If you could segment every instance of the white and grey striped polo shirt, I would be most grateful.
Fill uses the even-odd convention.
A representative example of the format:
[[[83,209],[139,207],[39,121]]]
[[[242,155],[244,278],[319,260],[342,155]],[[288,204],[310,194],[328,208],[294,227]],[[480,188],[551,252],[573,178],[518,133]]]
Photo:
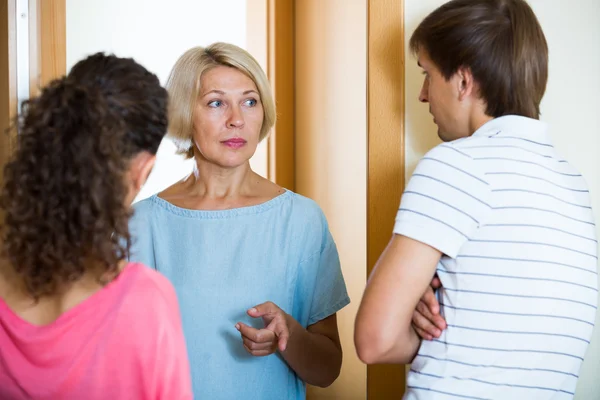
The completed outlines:
[[[597,242],[588,189],[583,177],[567,162],[559,157],[551,143],[545,124],[536,120],[515,116],[506,116],[489,121],[470,137],[437,146],[422,159],[404,192],[394,231],[432,246],[445,254],[436,269],[443,284],[439,299],[448,325],[440,339],[423,342],[408,377],[406,399],[568,399],[573,397],[581,364],[591,337],[597,306]]]

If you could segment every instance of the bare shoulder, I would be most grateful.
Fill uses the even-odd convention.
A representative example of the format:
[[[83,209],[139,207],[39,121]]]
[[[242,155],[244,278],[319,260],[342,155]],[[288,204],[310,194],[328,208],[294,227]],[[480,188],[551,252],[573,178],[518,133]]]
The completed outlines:
[[[284,193],[286,189],[263,177],[257,174],[254,174],[253,180],[255,180],[256,189],[258,197],[262,197],[266,201],[270,200]]]
[[[187,185],[188,177],[177,182],[158,193],[159,197],[168,201],[173,200],[179,199],[187,194],[188,183]]]
[[[198,196],[194,190],[195,181],[193,174],[173,184],[157,194],[158,197],[178,207],[189,209],[203,209],[202,202],[202,196]]]

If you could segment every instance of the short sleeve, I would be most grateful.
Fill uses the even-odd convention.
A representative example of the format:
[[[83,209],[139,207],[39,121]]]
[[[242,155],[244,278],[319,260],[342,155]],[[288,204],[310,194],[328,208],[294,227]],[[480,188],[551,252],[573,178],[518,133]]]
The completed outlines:
[[[151,208],[152,206],[148,200],[144,200],[133,205],[134,212],[129,222],[129,230],[131,237],[131,244],[129,261],[141,263],[153,269],[156,269],[151,224]]]
[[[419,163],[403,194],[399,210],[397,214],[394,229],[395,234],[403,235],[431,246],[448,256],[454,258],[458,255],[460,249],[482,223],[491,209],[490,202],[491,190],[484,174],[478,171],[476,162],[467,154],[449,144],[441,144],[427,153]]]
[[[318,274],[315,281],[315,287],[309,316],[308,325],[309,326],[337,312],[350,303],[350,301],[341,269],[339,257],[335,244],[332,239],[331,242],[323,251],[319,256]]]
[[[300,268],[305,271],[313,271],[314,276],[308,281],[313,283],[313,289],[301,292],[312,294],[309,300],[308,319],[307,326],[314,324],[334,314],[350,303],[350,299],[348,295],[341,268],[340,261],[336,245],[326,223],[323,215],[323,244],[321,249],[318,254],[315,254],[300,265]]]

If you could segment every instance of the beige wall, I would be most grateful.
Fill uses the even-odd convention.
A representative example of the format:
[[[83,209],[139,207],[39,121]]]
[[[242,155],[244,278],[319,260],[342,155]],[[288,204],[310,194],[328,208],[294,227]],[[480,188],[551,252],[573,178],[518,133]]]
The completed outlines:
[[[338,314],[338,318],[344,353],[344,361],[340,378],[328,389],[309,388],[308,399],[366,399],[366,367],[360,363],[355,353],[353,341],[353,322],[366,282],[366,209],[367,133],[366,110],[367,0],[303,0],[296,3],[296,187],[298,192],[317,201],[324,211],[340,253],[342,266],[352,303]]]
[[[542,103],[542,120],[549,122],[555,145],[565,158],[572,162],[586,178],[590,188],[596,216],[600,215],[600,6],[599,0],[576,0],[570,1],[548,0],[528,0],[539,19],[548,41],[550,52],[550,75],[546,95]],[[406,136],[407,178],[411,175],[417,162],[427,150],[439,143],[427,106],[418,103],[417,98],[422,78],[414,60],[407,52],[406,83]],[[600,399],[600,312],[596,319],[596,329],[581,372],[576,394],[576,400]],[[405,0],[406,43],[420,20],[435,8],[444,3],[444,0]]]

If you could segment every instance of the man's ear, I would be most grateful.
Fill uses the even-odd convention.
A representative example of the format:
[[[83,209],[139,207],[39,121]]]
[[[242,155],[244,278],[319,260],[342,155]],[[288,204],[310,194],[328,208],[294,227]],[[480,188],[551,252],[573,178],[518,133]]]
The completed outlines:
[[[150,153],[145,151],[142,151],[135,156],[131,161],[130,170],[131,177],[133,186],[136,191],[139,191],[146,181],[152,170],[156,160],[156,155]]]
[[[456,73],[458,79],[456,80],[458,87],[459,100],[463,100],[468,97],[476,93],[476,83],[473,76],[471,69],[467,67],[460,67]]]

